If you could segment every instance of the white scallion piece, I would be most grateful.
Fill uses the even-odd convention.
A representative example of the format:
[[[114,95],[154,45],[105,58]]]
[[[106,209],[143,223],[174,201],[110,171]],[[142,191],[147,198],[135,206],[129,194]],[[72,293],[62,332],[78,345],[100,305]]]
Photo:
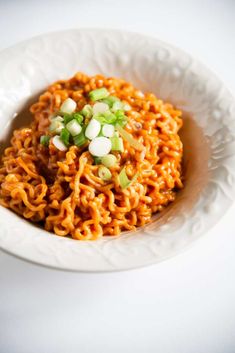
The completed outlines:
[[[85,132],[85,136],[89,139],[91,140],[97,137],[100,131],[101,127],[101,125],[99,121],[95,119],[91,119],[91,120],[88,125]]]
[[[107,167],[103,166],[100,166],[98,170],[98,174],[100,178],[104,181],[107,181],[111,179],[112,175],[110,171]]]
[[[104,113],[109,110],[109,108],[108,104],[102,102],[98,102],[94,104],[92,108],[93,108],[93,114],[102,113]]]
[[[114,126],[110,124],[105,124],[102,129],[102,134],[106,137],[113,137],[115,130]]]
[[[66,146],[58,135],[57,135],[53,137],[52,140],[53,143],[56,148],[61,151],[65,151],[67,150],[67,146]]]
[[[71,98],[67,98],[62,104],[60,108],[60,110],[61,112],[70,114],[74,112],[76,108],[76,102],[72,99]]]
[[[102,157],[108,154],[111,150],[111,140],[106,137],[95,137],[90,143],[88,148],[90,153],[94,156],[101,157]]]
[[[114,112],[119,111],[117,110],[122,110],[123,109],[123,105],[121,101],[118,101],[114,102],[111,110]]]
[[[49,127],[49,131],[54,134],[60,134],[60,133],[64,127],[64,125],[61,121],[53,120],[50,125]]]
[[[58,121],[63,122],[64,119],[62,119],[64,118],[58,115],[54,116],[53,115],[49,117],[49,119],[51,122],[54,121]]]
[[[72,136],[76,136],[76,135],[80,134],[80,133],[82,130],[82,128],[80,124],[74,119],[70,121],[66,126],[67,130],[69,131]]]
[[[91,118],[93,114],[93,110],[91,106],[92,105],[86,104],[80,112],[81,114],[87,118]]]

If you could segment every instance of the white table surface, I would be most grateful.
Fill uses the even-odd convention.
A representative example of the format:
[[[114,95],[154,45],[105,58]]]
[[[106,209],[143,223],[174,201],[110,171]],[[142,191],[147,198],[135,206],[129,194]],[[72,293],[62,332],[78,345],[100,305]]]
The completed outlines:
[[[235,264],[235,205],[229,211],[219,224],[186,252],[166,262],[147,268],[127,272],[104,274],[85,274],[62,272],[39,267],[22,261],[1,252],[0,257],[0,353],[85,353],[89,352],[130,353],[235,353],[235,284],[234,280]],[[108,1],[88,0],[80,1],[60,0],[52,1],[0,0],[0,50],[32,36],[54,30],[77,27],[90,27],[119,28],[146,33],[175,44],[199,58],[219,75],[231,90],[235,93],[235,26],[234,22],[235,8],[235,0],[155,1],[134,1],[124,0]]]

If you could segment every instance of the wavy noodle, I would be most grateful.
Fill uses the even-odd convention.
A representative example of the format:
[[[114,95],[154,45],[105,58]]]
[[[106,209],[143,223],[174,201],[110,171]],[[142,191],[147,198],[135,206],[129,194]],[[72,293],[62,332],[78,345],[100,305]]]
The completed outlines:
[[[181,170],[183,147],[178,132],[182,125],[181,112],[169,104],[165,104],[151,93],[144,94],[122,79],[106,78],[100,75],[90,77],[78,72],[74,77],[67,81],[61,80],[51,85],[45,93],[40,96],[39,101],[31,106],[30,111],[34,115],[34,119],[30,127],[14,131],[10,146],[4,152],[0,169],[0,203],[33,222],[42,222],[46,230],[51,231],[60,236],[69,236],[81,240],[93,240],[106,235],[116,235],[125,230],[131,230],[150,222],[152,214],[162,210],[166,206],[175,199],[177,189],[183,188]],[[47,149],[39,143],[40,136],[47,132],[49,124],[49,116],[59,109],[60,105],[66,98],[70,97],[76,101],[78,111],[89,102],[87,92],[100,87],[106,87],[110,93],[115,95],[130,105],[132,109],[128,113],[128,123],[125,129],[145,146],[145,150],[141,152],[133,149],[128,143],[124,141],[124,153],[116,153],[118,164],[111,169],[113,178],[110,182],[101,181],[97,173],[99,167],[93,164],[93,159],[87,150],[87,146],[80,148],[72,145],[67,152],[57,151],[51,142]],[[117,177],[124,165],[127,174],[130,179],[138,172],[138,178],[129,188],[122,190],[118,184]]]

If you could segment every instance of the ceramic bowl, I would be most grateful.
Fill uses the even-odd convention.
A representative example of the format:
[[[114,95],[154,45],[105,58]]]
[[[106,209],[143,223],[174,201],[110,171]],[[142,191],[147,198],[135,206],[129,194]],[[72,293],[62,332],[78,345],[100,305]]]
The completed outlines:
[[[185,187],[178,195],[176,201],[159,214],[153,217],[153,222],[133,232],[127,232],[118,237],[104,237],[97,241],[77,241],[56,236],[19,217],[8,209],[0,207],[0,247],[7,252],[35,263],[60,269],[79,271],[111,271],[135,268],[157,263],[178,253],[206,233],[222,216],[231,204],[235,196],[235,106],[234,99],[224,85],[214,74],[195,59],[181,50],[156,39],[137,34],[113,30],[77,29],[43,35],[26,41],[0,53],[0,138],[2,149],[8,140],[13,128],[22,126],[29,121],[28,107],[49,84],[58,79],[67,79],[79,70],[90,75],[100,73],[109,76],[122,77],[144,91],[151,91],[164,100],[171,102],[184,112],[184,125],[181,134],[184,145],[184,165]]]

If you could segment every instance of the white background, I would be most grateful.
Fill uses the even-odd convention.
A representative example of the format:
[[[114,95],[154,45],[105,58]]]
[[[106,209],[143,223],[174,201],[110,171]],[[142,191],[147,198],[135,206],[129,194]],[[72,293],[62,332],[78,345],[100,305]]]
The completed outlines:
[[[0,252],[0,353],[85,353],[89,352],[130,353],[235,353],[235,207],[233,207],[218,225],[188,251],[164,263],[144,269],[110,274],[81,274],[62,272],[39,267],[22,261]],[[96,27],[128,29],[153,35],[177,45],[199,58],[222,78],[235,94],[235,22],[235,0],[162,1],[94,0],[79,1],[61,0],[52,1],[0,0],[0,50],[19,41],[41,33],[61,29],[79,27]]]

